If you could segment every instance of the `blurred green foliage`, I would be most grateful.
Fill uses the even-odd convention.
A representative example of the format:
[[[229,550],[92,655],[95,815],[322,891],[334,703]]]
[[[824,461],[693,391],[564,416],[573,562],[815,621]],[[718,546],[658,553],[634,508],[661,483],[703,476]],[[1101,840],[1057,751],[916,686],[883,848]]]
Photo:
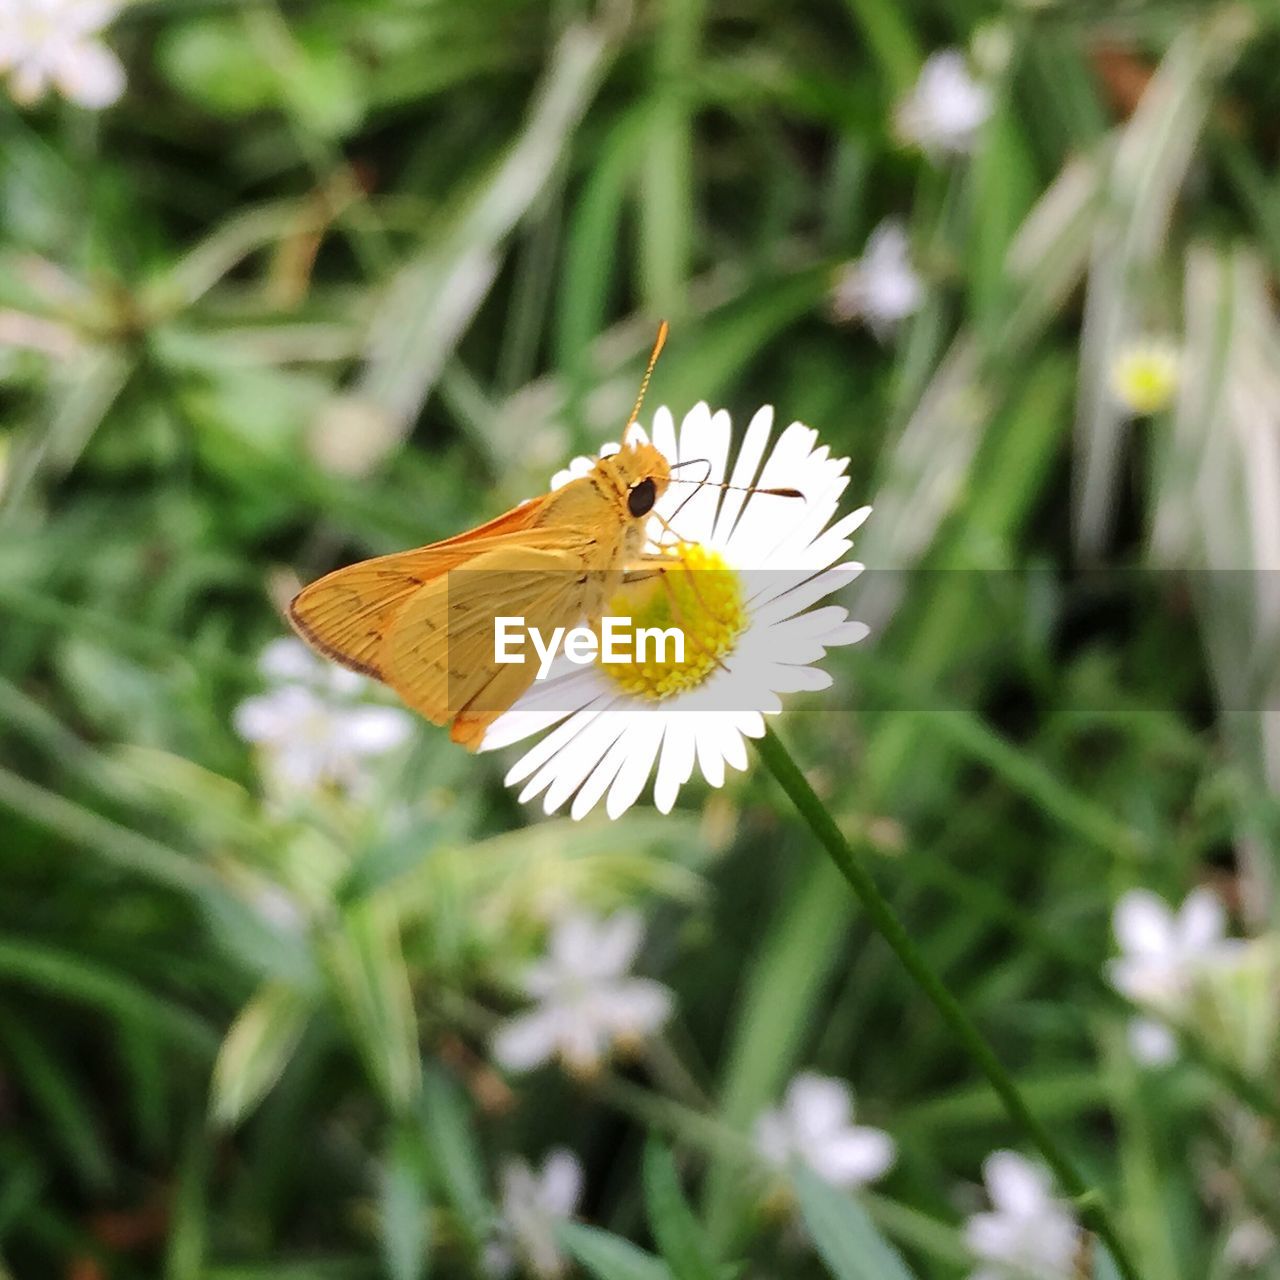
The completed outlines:
[[[232,721],[293,586],[340,563],[450,535],[545,487],[548,474],[619,430],[659,315],[674,327],[648,403],[727,405],[740,427],[760,402],[818,427],[876,510],[856,548],[873,572],[853,602],[874,638],[831,659],[836,690],[794,700],[787,735],[846,833],[869,858],[914,935],[1118,1214],[1145,1277],[1257,1275],[1225,1246],[1240,1221],[1280,1219],[1274,1148],[1258,1112],[1274,1108],[1274,1042],[1241,1054],[1227,1026],[1257,1026],[1272,989],[1168,1072],[1140,1072],[1124,1049],[1124,1017],[1101,983],[1115,898],[1140,883],[1173,901],[1211,881],[1245,933],[1267,934],[1277,911],[1276,619],[1266,573],[1280,565],[1280,338],[1272,296],[1280,255],[1278,13],[1267,3],[738,3],[402,0],[139,0],[106,32],[131,78],[122,102],[97,116],[51,99],[32,111],[0,103],[0,1253],[13,1277],[228,1279],[480,1275],[495,1215],[499,1158],[567,1144],[586,1166],[585,1222],[561,1227],[560,1246],[601,1280],[750,1276],[960,1277],[971,1264],[959,1229],[986,1153],[1020,1139],[769,784],[734,778],[722,794],[691,788],[670,819],[638,808],[616,824],[537,819],[501,789],[501,763],[467,756],[425,725],[361,805],[325,793],[293,808],[264,803],[255,763]],[[558,903],[649,908],[645,967],[676,991],[680,1010],[661,1046],[590,1084],[547,1071],[505,1082],[486,1059],[486,1040]],[[891,1176],[855,1204],[809,1177],[796,1189],[811,1248],[762,1210],[750,1125],[804,1066],[854,1082],[861,1117],[892,1132],[900,1153]],[[895,137],[892,112],[930,51],[950,44],[990,56],[995,108],[971,158],[934,163]],[[885,216],[906,218],[925,301],[890,342],[829,319],[832,280]],[[1183,336],[1181,389],[1169,411],[1134,424],[1107,389],[1115,350],[1147,331]],[[1167,571],[1137,599],[1085,570],[1115,564]],[[1255,1097],[1232,1096],[1230,1068],[1250,1071]]]

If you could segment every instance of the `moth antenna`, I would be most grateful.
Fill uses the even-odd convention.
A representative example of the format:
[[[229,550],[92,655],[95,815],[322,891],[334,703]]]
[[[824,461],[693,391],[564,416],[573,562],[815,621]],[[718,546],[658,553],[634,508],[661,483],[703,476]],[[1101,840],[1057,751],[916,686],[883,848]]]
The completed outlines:
[[[697,465],[705,466],[708,470],[702,479],[687,479],[672,475],[669,479],[669,483],[680,483],[693,484],[699,487],[707,486],[723,490],[729,490],[762,495],[804,499],[804,495],[800,490],[792,488],[762,488],[755,486],[738,486],[723,482],[713,482],[708,479],[711,469],[711,461],[704,458],[694,458],[672,464],[670,470],[674,471],[686,466]]]
[[[671,477],[669,482],[693,484],[699,487],[709,487],[721,490],[728,490],[760,495],[804,499],[803,491],[794,488],[778,487],[762,488],[754,486],[738,486],[721,482],[712,482],[708,480],[695,480]]]
[[[657,361],[665,344],[669,330],[668,324],[664,319],[659,325],[657,336],[640,386],[638,395],[623,431],[622,444],[626,444],[628,434],[636,423]]]

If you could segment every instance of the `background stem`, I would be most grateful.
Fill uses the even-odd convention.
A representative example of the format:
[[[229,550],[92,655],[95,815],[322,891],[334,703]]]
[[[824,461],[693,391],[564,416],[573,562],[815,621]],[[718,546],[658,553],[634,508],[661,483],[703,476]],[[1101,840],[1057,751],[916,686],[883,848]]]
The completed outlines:
[[[756,745],[763,759],[855,893],[871,921],[936,1008],[992,1086],[1013,1122],[1035,1145],[1067,1194],[1073,1199],[1082,1219],[1105,1243],[1120,1274],[1128,1280],[1139,1279],[1099,1192],[1089,1187],[1043,1123],[1031,1111],[1016,1084],[974,1022],[925,959],[791,756],[789,750],[769,727]]]

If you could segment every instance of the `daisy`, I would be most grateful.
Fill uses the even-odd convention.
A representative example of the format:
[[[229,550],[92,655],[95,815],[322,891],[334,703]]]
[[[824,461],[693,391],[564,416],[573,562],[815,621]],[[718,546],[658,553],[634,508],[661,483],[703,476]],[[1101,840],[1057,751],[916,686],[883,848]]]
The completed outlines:
[[[500,1220],[495,1239],[484,1252],[485,1270],[495,1277],[505,1277],[518,1268],[543,1280],[554,1280],[567,1272],[568,1265],[555,1240],[555,1226],[572,1218],[581,1197],[583,1172],[579,1161],[566,1149],[555,1149],[548,1154],[540,1172],[535,1172],[527,1161],[518,1158],[505,1160],[500,1177]]]
[[[352,671],[318,660],[298,639],[282,638],[270,643],[260,655],[258,669],[271,688],[265,693],[247,698],[235,709],[233,723],[238,735],[259,748],[269,790],[286,795],[314,791],[329,785],[352,795],[362,790],[367,782],[365,760],[386,754],[406,741],[412,732],[412,717],[400,708],[372,705],[359,700],[370,683]]]
[[[790,1082],[780,1108],[763,1113],[755,1123],[755,1147],[770,1166],[783,1170],[796,1163],[805,1165],[831,1185],[844,1188],[862,1185],[880,1177],[893,1165],[896,1146],[888,1134],[876,1128],[853,1125],[854,1100],[851,1088],[844,1081],[804,1072]]]
[[[1113,932],[1123,954],[1109,964],[1111,984],[1129,999],[1173,1019],[1183,1016],[1193,995],[1195,980],[1207,968],[1239,955],[1240,941],[1226,937],[1226,920],[1222,903],[1208,888],[1193,889],[1176,914],[1155,894],[1140,888],[1124,893],[1113,910]],[[1131,1020],[1129,1029],[1131,1048],[1137,1060],[1151,1066],[1169,1063],[1177,1056],[1177,1041],[1169,1027],[1156,1016]]]
[[[510,1071],[528,1071],[559,1056],[569,1071],[582,1076],[593,1076],[614,1047],[629,1048],[660,1028],[667,1021],[675,1004],[671,991],[654,980],[632,977],[629,972],[643,940],[643,924],[636,912],[621,912],[604,921],[584,914],[569,914],[553,928],[546,958],[529,968],[523,977],[523,989],[537,1003],[535,1009],[504,1022],[492,1040],[495,1060]]]
[[[673,483],[657,504],[649,538],[670,543],[663,520],[679,535],[671,570],[610,604],[608,614],[630,613],[639,625],[682,626],[689,641],[685,662],[578,666],[559,658],[549,674],[489,727],[481,749],[492,750],[550,729],[507,773],[508,785],[522,784],[521,801],[543,796],[543,809],[551,814],[572,798],[571,815],[579,819],[604,798],[609,816],[616,818],[636,802],[656,767],[654,803],[667,813],[696,767],[712,786],[722,786],[726,767],[747,768],[746,738],[763,736],[765,716],[781,711],[783,693],[827,688],[833,680],[815,665],[831,647],[855,643],[868,632],[839,605],[816,606],[855,577],[863,566],[842,560],[869,506],[833,521],[846,484],[847,459],[833,459],[811,429],[793,422],[768,450],[774,411],[766,406],[753,416],[729,475],[730,416],[699,404],[686,415],[678,432],[668,409],[655,413],[652,441],[674,467],[689,462],[689,473],[710,482],[700,487]],[[799,489],[804,500],[715,488],[726,478],[733,485]],[[579,458],[552,479],[553,488],[589,471],[592,460]]]
[[[908,237],[903,223],[897,219],[886,219],[877,226],[868,239],[862,257],[842,268],[833,290],[832,309],[837,319],[846,321],[862,318],[879,339],[884,340],[900,322],[917,311],[923,299],[923,285],[910,260]]]
[[[1161,412],[1171,404],[1177,389],[1179,370],[1179,351],[1176,343],[1167,337],[1149,336],[1130,342],[1118,352],[1109,369],[1109,386],[1115,400],[1132,415],[1148,416]]]
[[[897,108],[895,119],[897,130],[903,139],[917,146],[929,156],[968,154],[973,150],[978,132],[993,110],[991,90],[971,75],[964,55],[956,49],[936,52],[926,60],[914,87]]]
[[[966,1243],[983,1264],[969,1276],[969,1280],[1070,1280],[1076,1273],[1074,1265],[1078,1250],[1078,1228],[1064,1203],[1053,1195],[1049,1176],[1040,1166],[1012,1151],[996,1151],[983,1162],[983,1177],[993,1210],[970,1216],[965,1225]]]
[[[0,76],[7,73],[10,96],[21,106],[35,104],[51,85],[70,101],[90,109],[101,109],[117,101],[125,88],[125,71],[118,58],[96,37],[117,15],[121,5],[113,0],[4,0],[0,5]]]

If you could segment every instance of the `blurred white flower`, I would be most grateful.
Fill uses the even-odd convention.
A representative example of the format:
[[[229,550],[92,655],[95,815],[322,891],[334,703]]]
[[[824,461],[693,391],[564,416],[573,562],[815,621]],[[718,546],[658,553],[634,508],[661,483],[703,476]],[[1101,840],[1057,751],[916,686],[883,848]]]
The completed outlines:
[[[1258,1269],[1275,1254],[1278,1242],[1275,1232],[1265,1221],[1257,1217],[1251,1217],[1242,1220],[1232,1227],[1223,1246],[1223,1258],[1233,1265],[1250,1269]]]
[[[270,643],[260,655],[258,669],[273,689],[242,701],[234,712],[234,727],[241,737],[259,748],[269,789],[287,795],[333,786],[351,795],[362,791],[368,779],[364,761],[387,753],[404,742],[412,732],[412,717],[402,709],[360,703],[359,699],[369,682],[351,671],[319,660],[298,640],[283,637]]]
[[[51,85],[69,100],[89,109],[101,109],[117,101],[125,87],[125,71],[117,56],[95,37],[113,20],[121,6],[116,0],[1,0],[0,5],[0,75],[7,75],[10,95],[21,106],[35,104]]]
[[[1206,888],[1193,889],[1176,914],[1156,894],[1144,889],[1131,890],[1122,896],[1113,910],[1113,932],[1123,955],[1111,961],[1108,971],[1112,985],[1124,996],[1150,1009],[1155,1016],[1134,1019],[1130,1025],[1130,1044],[1135,1057],[1141,1062],[1152,1065],[1167,1063],[1177,1055],[1176,1039],[1158,1015],[1176,1019],[1184,1015],[1196,978],[1207,967],[1239,954],[1239,941],[1225,937],[1225,913],[1219,898]]]
[[[1078,1229],[1065,1203],[1053,1195],[1049,1175],[1041,1167],[1013,1151],[996,1151],[983,1162],[983,1177],[993,1210],[970,1216],[965,1225],[966,1244],[982,1263],[968,1280],[1070,1280],[1076,1274],[1074,1264],[1078,1249]]]
[[[555,1240],[555,1226],[572,1218],[581,1196],[583,1172],[579,1161],[566,1149],[556,1149],[547,1154],[541,1172],[535,1172],[526,1160],[518,1158],[505,1160],[500,1173],[500,1219],[495,1240],[486,1248],[484,1257],[485,1269],[495,1277],[507,1276],[517,1269],[543,1280],[554,1280],[567,1272],[568,1265]]]
[[[796,1162],[806,1166],[830,1184],[839,1187],[859,1186],[881,1177],[894,1163],[896,1148],[891,1136],[877,1128],[854,1125],[854,1094],[848,1085],[840,1080],[811,1073],[800,1073],[790,1082],[780,1108],[763,1113],[755,1122],[755,1147],[769,1164],[783,1171]]]
[[[524,991],[537,1003],[534,1009],[504,1022],[493,1038],[493,1054],[499,1064],[512,1071],[528,1071],[558,1056],[569,1071],[586,1077],[595,1073],[614,1047],[630,1048],[661,1027],[671,1015],[674,1002],[672,992],[654,980],[629,976],[643,938],[642,920],[635,912],[621,912],[604,921],[584,914],[569,914],[553,927],[546,958],[530,967],[523,976]]]
[[[1180,356],[1178,344],[1168,337],[1148,335],[1130,342],[1118,351],[1109,369],[1110,389],[1117,402],[1133,415],[1148,416],[1162,411],[1172,403],[1178,384]]]
[[[879,339],[884,340],[900,322],[918,310],[923,299],[923,283],[911,264],[908,237],[903,223],[897,219],[886,219],[879,224],[868,238],[861,258],[844,266],[837,279],[832,296],[832,310],[838,320],[863,319]]]
[[[971,75],[964,55],[956,49],[936,52],[926,60],[914,87],[897,108],[895,122],[899,135],[931,156],[965,154],[972,152],[978,131],[992,113],[993,105],[990,89]]]
[[[580,818],[603,800],[609,817],[617,818],[636,802],[653,776],[654,806],[666,814],[696,769],[714,787],[723,785],[727,767],[744,770],[748,763],[746,740],[764,735],[764,716],[780,712],[784,693],[828,688],[833,677],[818,665],[830,648],[856,643],[868,633],[841,605],[824,602],[861,573],[862,565],[844,558],[869,506],[836,518],[847,481],[848,458],[833,458],[814,430],[794,421],[771,444],[774,410],[766,406],[752,417],[730,469],[731,421],[700,402],[677,424],[665,407],[654,414],[652,441],[674,467],[699,459],[705,484],[693,490],[673,483],[657,502],[646,534],[656,544],[664,539],[675,563],[657,580],[620,591],[608,605],[609,616],[631,616],[637,626],[680,627],[690,639],[687,660],[578,666],[563,658],[486,731],[482,749],[491,751],[536,734],[544,734],[506,774],[507,785],[522,785],[521,802],[542,794],[548,814],[570,802],[571,817]],[[795,488],[804,500],[716,488],[727,479],[732,485]],[[554,489],[591,470],[585,456],[551,478]],[[672,549],[664,520],[681,541]]]

